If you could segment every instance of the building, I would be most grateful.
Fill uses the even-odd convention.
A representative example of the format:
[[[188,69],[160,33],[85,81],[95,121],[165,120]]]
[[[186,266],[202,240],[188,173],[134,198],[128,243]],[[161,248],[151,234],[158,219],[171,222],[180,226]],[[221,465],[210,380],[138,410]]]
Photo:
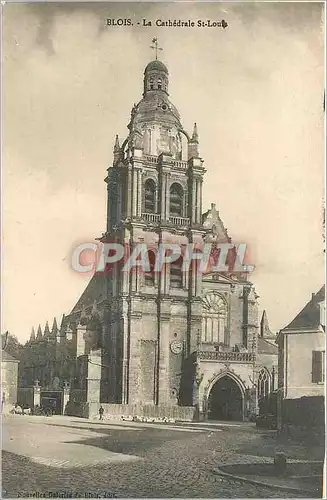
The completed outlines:
[[[2,399],[2,409],[3,413],[8,412],[11,408],[13,404],[16,404],[17,400],[18,373],[19,361],[3,349],[1,352],[1,377]]]
[[[284,328],[279,333],[277,339],[279,358],[278,386],[281,390],[284,399],[293,399],[305,396],[323,396],[325,392],[325,344],[326,340],[325,331],[325,287],[322,287],[317,294],[313,293],[311,299],[294,319]]]
[[[182,258],[166,266],[164,272],[157,273],[153,266],[158,243],[183,245],[232,243],[215,204],[203,213],[202,192],[206,171],[199,150],[199,138],[196,123],[191,135],[184,129],[177,109],[169,98],[169,76],[167,67],[157,59],[147,65],[144,72],[142,100],[132,108],[126,137],[121,141],[116,136],[113,153],[113,163],[106,178],[108,196],[106,230],[100,239],[102,243],[113,241],[131,249],[137,243],[147,243],[150,269],[144,273],[139,269],[124,273],[122,262],[115,263],[104,272],[96,273],[70,314],[64,320],[60,329],[60,340],[72,342],[77,360],[71,387],[71,400],[76,414],[85,402],[124,405],[124,410],[143,412],[150,407],[164,407],[166,411],[182,407],[195,408],[203,418],[242,420],[257,410],[257,380],[260,372],[269,375],[273,365],[269,357],[275,355],[274,348],[263,335],[259,340],[261,352],[258,357],[258,297],[245,272],[209,272],[201,274],[194,263],[184,272]]]
[[[47,321],[43,330],[39,324],[36,332],[33,326],[29,340],[24,346],[20,355],[19,378],[19,384],[20,388],[34,387],[36,380],[44,389],[55,390],[59,389],[59,384],[62,388],[65,381],[70,380],[73,375],[73,365],[72,360],[74,360],[76,351],[67,332],[64,338],[60,338],[60,328],[58,328],[56,318],[54,318],[51,330]],[[65,321],[64,315],[61,323]]]
[[[279,431],[286,431],[289,435],[297,437],[307,436],[313,442],[324,442],[324,428],[325,414],[324,409],[326,357],[325,346],[326,341],[325,332],[325,287],[323,287],[315,294],[313,293],[311,299],[293,320],[284,328],[277,335],[278,355],[278,427]]]
[[[51,330],[47,321],[43,330],[39,324],[36,333],[33,326],[29,339],[20,351],[20,360],[18,374],[18,381],[17,402],[22,406],[26,405],[32,408],[38,406],[51,409],[54,413],[59,414],[64,413],[68,399],[70,388],[70,382],[74,375],[76,360],[76,347],[72,345],[72,340],[66,330],[64,339],[60,337],[62,326],[65,321],[64,315],[59,329],[56,318],[54,318]]]
[[[257,395],[258,399],[267,396],[277,388],[278,368],[278,349],[276,345],[276,335],[270,329],[266,311],[263,312],[260,323],[260,332],[258,338],[258,343],[256,365],[256,375]]]

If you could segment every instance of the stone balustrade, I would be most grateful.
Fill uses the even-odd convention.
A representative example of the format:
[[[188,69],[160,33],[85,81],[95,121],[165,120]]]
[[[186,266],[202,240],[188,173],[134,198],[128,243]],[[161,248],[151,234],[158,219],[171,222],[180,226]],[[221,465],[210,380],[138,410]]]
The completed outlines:
[[[175,167],[185,170],[188,168],[188,162],[184,160],[174,160],[170,162],[172,166]],[[150,155],[143,155],[143,160],[153,164],[158,164],[159,162],[159,158],[158,156]]]
[[[189,218],[182,217],[176,216],[170,216],[169,219],[169,223],[178,226],[188,226],[189,224]],[[161,218],[160,214],[146,213],[142,213],[141,218],[145,221],[151,223],[157,223],[161,222]]]
[[[188,165],[188,162],[186,161],[178,160],[174,160],[172,163],[172,165],[178,168],[185,169],[187,169]]]
[[[152,223],[156,223],[160,222],[160,214],[146,213],[142,213],[142,219],[143,219],[148,222]]]
[[[174,216],[170,216],[168,221],[174,225],[183,226],[188,226],[189,224],[189,218]]]
[[[199,356],[200,360],[207,361],[223,361],[232,362],[253,363],[255,358],[253,353],[245,352],[227,352],[205,351],[199,351]]]
[[[149,155],[143,155],[143,159],[149,162],[150,163],[158,164],[157,163],[159,162],[159,158],[157,156]]]

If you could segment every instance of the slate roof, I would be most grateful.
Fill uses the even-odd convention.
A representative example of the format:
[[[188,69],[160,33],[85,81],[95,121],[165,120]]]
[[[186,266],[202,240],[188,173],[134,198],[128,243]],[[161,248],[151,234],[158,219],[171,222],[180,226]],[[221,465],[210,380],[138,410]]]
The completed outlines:
[[[325,300],[325,286],[323,286],[311,299],[299,313],[283,330],[300,330],[315,329],[319,328],[320,324],[320,310],[319,303]]]
[[[6,361],[17,362],[18,364],[19,360],[18,359],[14,357],[6,351],[5,350],[1,350],[1,359],[2,361]]]
[[[158,60],[152,60],[146,67],[144,73],[146,73],[150,71],[161,71],[166,73],[167,74],[168,74],[168,70],[164,63]]]
[[[94,301],[99,302],[105,298],[104,287],[105,280],[104,279],[104,273],[95,273],[88,284],[86,288],[75,305],[70,314],[71,315],[81,311],[83,308],[87,308],[93,305]]]
[[[258,347],[257,345],[258,350],[258,354],[266,354],[277,355],[278,353],[278,347],[267,340],[261,337],[258,337]]]

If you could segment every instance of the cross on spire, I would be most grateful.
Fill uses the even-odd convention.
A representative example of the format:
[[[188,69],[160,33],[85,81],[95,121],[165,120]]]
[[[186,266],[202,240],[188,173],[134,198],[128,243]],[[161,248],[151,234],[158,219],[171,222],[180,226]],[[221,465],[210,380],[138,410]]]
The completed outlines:
[[[152,42],[154,45],[155,46],[151,46],[149,47],[155,50],[156,57],[156,61],[158,58],[158,50],[164,50],[158,46],[158,39],[153,37]]]

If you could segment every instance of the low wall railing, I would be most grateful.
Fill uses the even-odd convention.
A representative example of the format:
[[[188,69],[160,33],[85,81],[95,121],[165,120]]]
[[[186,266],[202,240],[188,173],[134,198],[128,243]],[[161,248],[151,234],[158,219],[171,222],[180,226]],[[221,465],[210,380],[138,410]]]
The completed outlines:
[[[77,403],[70,403],[68,410],[68,414],[88,418],[94,418],[99,416],[99,409],[101,405],[104,410],[104,418],[111,419],[119,419],[124,416],[129,417],[165,418],[184,421],[190,421],[194,420],[196,408],[192,406],[163,405],[144,404],[140,403],[132,404],[97,403],[95,402]]]

